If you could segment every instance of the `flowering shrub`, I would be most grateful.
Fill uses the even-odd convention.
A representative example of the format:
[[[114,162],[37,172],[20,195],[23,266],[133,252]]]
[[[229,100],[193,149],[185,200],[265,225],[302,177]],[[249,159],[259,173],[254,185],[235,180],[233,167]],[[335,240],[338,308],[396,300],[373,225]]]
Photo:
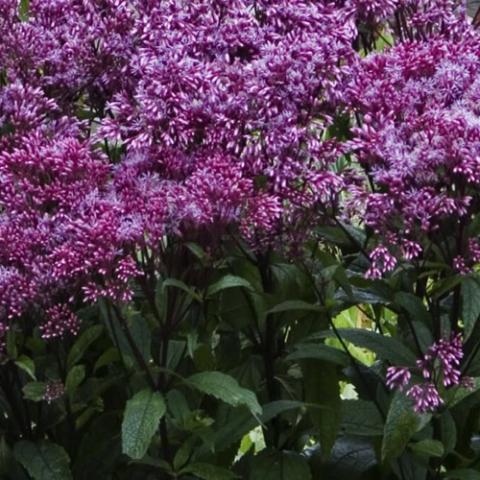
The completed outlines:
[[[421,0],[197,0],[0,0],[0,406],[0,477],[8,479],[258,479],[470,479],[478,477],[480,262],[480,128],[479,94],[480,38],[462,2]]]

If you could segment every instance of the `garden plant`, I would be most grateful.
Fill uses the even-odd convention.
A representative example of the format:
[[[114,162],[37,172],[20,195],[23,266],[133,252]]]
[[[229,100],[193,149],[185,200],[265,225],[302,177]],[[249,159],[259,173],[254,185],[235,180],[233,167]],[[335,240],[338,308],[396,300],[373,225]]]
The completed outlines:
[[[462,1],[447,0],[0,0],[0,478],[7,480],[480,480],[480,29]]]

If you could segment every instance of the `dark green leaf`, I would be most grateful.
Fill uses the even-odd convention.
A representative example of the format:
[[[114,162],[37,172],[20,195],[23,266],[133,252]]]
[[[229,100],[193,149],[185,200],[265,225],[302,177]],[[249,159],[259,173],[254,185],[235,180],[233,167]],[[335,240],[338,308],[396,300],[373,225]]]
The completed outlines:
[[[431,439],[425,439],[410,445],[411,450],[417,455],[427,457],[442,457],[444,454],[444,446],[440,441]]]
[[[35,371],[35,366],[34,361],[30,358],[24,355],[20,355],[15,362],[17,366],[28,374],[32,380],[36,380]]]
[[[25,398],[32,401],[43,401],[46,391],[46,382],[28,382],[23,388],[24,399]]]
[[[190,473],[203,480],[229,480],[234,479],[239,477],[232,472],[223,468],[213,465],[205,463],[193,463],[182,469],[181,473],[185,474]]]
[[[296,346],[296,350],[286,357],[287,360],[292,360],[313,359],[322,360],[343,366],[348,366],[350,362],[348,355],[339,349],[322,344],[301,344]]]
[[[201,302],[201,296],[197,293],[191,288],[187,286],[184,282],[173,278],[168,278],[163,282],[162,286],[163,288],[172,287],[180,289],[187,293],[190,296],[197,301]]]
[[[320,306],[299,300],[289,300],[291,301],[286,301],[279,304],[267,311],[267,314],[279,313],[283,312],[292,311],[303,311],[320,312],[324,312],[325,308],[320,307]]]
[[[382,446],[382,462],[388,462],[400,456],[404,451],[408,443],[417,430],[420,422],[419,416],[414,412],[412,402],[401,393],[397,392],[392,401],[388,413],[384,429],[384,436]]]
[[[446,453],[453,451],[456,445],[457,441],[457,430],[455,422],[453,417],[449,410],[446,410],[441,417],[441,436],[444,447]]]
[[[97,372],[100,368],[104,367],[121,360],[121,358],[118,349],[113,347],[105,351],[96,362],[94,366],[94,372]]]
[[[366,473],[373,468],[377,463],[376,454],[372,444],[371,439],[358,437],[346,436],[341,436],[336,442],[329,460],[326,464],[321,455],[321,450],[318,446],[314,446],[309,453],[312,457],[311,464],[315,480],[367,480],[381,478],[376,475],[372,476]]]
[[[474,377],[473,380],[473,388],[465,388],[461,386],[455,387],[450,389],[446,391],[445,396],[445,401],[449,408],[451,408],[459,403],[466,398],[474,393],[478,392],[480,389],[480,377]]]
[[[247,410],[236,413],[232,416],[231,420],[220,428],[214,435],[212,442],[214,444],[216,451],[222,451],[229,447],[234,443],[239,441],[242,437],[255,428],[258,424],[257,420],[253,418],[249,412]],[[263,423],[267,423],[282,413],[287,411],[301,408],[305,406],[304,402],[285,400],[279,400],[263,405],[263,412],[259,419]]]
[[[208,288],[207,293],[207,298],[211,297],[223,290],[231,288],[237,288],[239,287],[248,289],[253,290],[252,284],[245,279],[241,277],[228,274],[215,283]]]
[[[306,459],[298,454],[292,452],[282,451],[264,450],[254,457],[251,466],[249,480],[310,480],[312,477],[311,472]]]
[[[480,314],[480,285],[477,280],[471,277],[463,278],[461,290],[462,296],[462,316],[464,324],[464,330],[465,340],[469,337],[473,330]]]
[[[187,242],[185,245],[199,260],[203,262],[207,256],[206,252],[205,251],[199,244],[191,242]]]
[[[420,298],[410,293],[404,292],[400,292],[395,295],[394,300],[395,303],[406,311],[412,321],[419,321],[428,324],[431,319],[430,315],[424,304]]]
[[[138,393],[131,399],[127,402],[122,423],[122,449],[123,453],[134,459],[141,459],[146,453],[150,445],[153,436],[157,430],[161,419],[165,413],[166,407],[163,397],[160,393],[146,389]]]
[[[72,476],[69,467],[70,460],[67,454],[63,448],[55,444],[45,441],[41,441],[37,443],[26,441],[19,441],[14,448],[14,455],[18,462],[20,462],[34,480],[71,480]]]
[[[303,402],[290,400],[279,400],[263,405],[263,412],[260,418],[262,422],[267,423],[278,415],[287,411],[302,408],[306,405]]]
[[[86,370],[84,365],[76,365],[68,372],[65,384],[65,389],[68,394],[73,394],[77,388],[84,380],[86,375]]]
[[[372,331],[357,329],[339,329],[338,332],[342,338],[356,345],[372,351],[380,358],[388,361],[395,365],[410,366],[415,365],[416,357],[412,352],[399,341],[391,337],[379,334]],[[333,331],[328,333],[329,337],[334,337]]]
[[[261,414],[262,410],[254,392],[241,387],[236,380],[232,377],[223,373],[214,371],[196,373],[186,380],[189,385],[206,394],[211,395],[228,404],[235,406],[245,405],[255,415]]]
[[[338,292],[337,296],[339,300],[344,300],[351,304],[353,303],[368,304],[374,305],[377,304],[389,304],[392,300],[392,292],[388,285],[378,281],[373,281],[362,279],[352,279],[352,285],[351,292],[347,294],[342,291]]]
[[[376,406],[373,402],[362,400],[344,400],[342,403],[342,421],[341,426],[345,433],[360,436],[379,436],[383,435],[384,423],[381,415]]]
[[[301,364],[304,382],[306,403],[323,408],[309,408],[309,413],[319,435],[323,456],[328,457],[335,442],[340,425],[341,419],[341,403],[337,367],[328,362],[316,360],[303,360]]]
[[[448,277],[441,280],[434,285],[430,293],[433,296],[437,298],[441,297],[445,294],[451,291],[458,285],[461,283],[463,277],[460,275],[456,275],[454,276]]]
[[[137,313],[127,315],[126,323],[130,336],[137,347],[146,363],[150,362],[151,354],[151,332],[148,323],[144,317]],[[119,348],[122,357],[125,363],[128,367],[133,368],[136,364],[137,360],[126,334],[119,322],[116,320],[109,324],[107,323],[109,334],[114,344]]]
[[[67,362],[67,369],[70,370],[77,362],[81,360],[83,356],[93,342],[94,342],[99,338],[102,333],[103,329],[103,325],[94,325],[81,334],[72,347],[68,355]]]

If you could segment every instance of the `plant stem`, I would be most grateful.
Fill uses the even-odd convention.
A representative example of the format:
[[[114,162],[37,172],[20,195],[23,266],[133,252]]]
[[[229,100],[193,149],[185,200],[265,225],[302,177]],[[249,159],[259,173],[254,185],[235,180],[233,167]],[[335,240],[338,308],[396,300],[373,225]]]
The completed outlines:
[[[156,386],[155,381],[145,360],[142,353],[139,349],[135,341],[132,336],[130,331],[126,320],[121,313],[117,305],[112,303],[112,307],[120,324],[131,349],[139,366],[141,367],[145,374],[149,385],[154,392],[156,390]]]

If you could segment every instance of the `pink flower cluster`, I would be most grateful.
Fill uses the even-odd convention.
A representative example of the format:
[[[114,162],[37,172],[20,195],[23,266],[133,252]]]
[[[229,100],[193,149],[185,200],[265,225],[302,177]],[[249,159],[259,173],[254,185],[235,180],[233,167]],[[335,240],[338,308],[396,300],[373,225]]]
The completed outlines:
[[[129,0],[30,0],[27,12],[23,1],[0,0],[0,321],[3,327],[20,315],[42,319],[38,326],[45,339],[78,332],[78,320],[71,310],[81,301],[93,302],[105,296],[122,303],[132,300],[131,280],[142,273],[135,251],[146,248],[154,256],[165,236],[201,239],[207,244],[218,243],[226,232],[233,232],[259,248],[275,241],[279,244],[304,234],[327,209],[336,207],[345,183],[341,173],[332,168],[342,148],[334,139],[326,140],[325,134],[334,117],[339,81],[356,55],[351,45],[356,34],[351,8],[326,1],[204,0],[194,2]]]
[[[350,109],[358,115],[361,121],[350,144],[372,186],[352,190],[352,201],[364,222],[377,236],[380,246],[372,255],[371,276],[377,277],[391,270],[395,264],[393,257],[411,260],[419,256],[426,245],[461,229],[461,223],[467,221],[478,200],[478,187],[480,183],[480,123],[478,119],[478,100],[480,93],[480,43],[478,39],[459,41],[437,37],[426,41],[405,42],[381,54],[374,54],[354,67],[347,94]],[[473,238],[458,247],[456,254],[464,259],[463,265],[458,258],[455,265],[464,269],[477,258],[475,246],[478,241]],[[453,266],[453,257],[446,256],[443,260]]]
[[[284,234],[298,230],[294,228],[308,213],[319,218],[320,206],[336,205],[344,184],[342,177],[331,168],[341,149],[334,141],[325,142],[322,135],[329,124],[338,92],[338,80],[354,57],[351,45],[355,33],[353,21],[347,12],[326,2],[288,1],[229,1],[204,1],[146,3],[139,7],[140,15],[137,23],[138,47],[126,70],[126,75],[136,80],[117,93],[108,105],[113,114],[102,122],[96,138],[120,143],[128,153],[115,172],[118,194],[129,216],[134,213],[138,228],[146,234],[150,246],[155,245],[161,236],[172,233],[187,236],[200,229],[211,231],[217,236],[229,226],[241,226],[241,231],[252,244],[275,239],[280,244]]]
[[[441,388],[449,388],[460,385],[469,388],[472,380],[468,377],[461,377],[460,363],[463,356],[463,347],[461,335],[457,334],[447,338],[443,338],[429,347],[422,359],[417,360],[417,368],[424,382],[410,385],[412,378],[411,369],[404,367],[389,367],[387,371],[387,386],[391,389],[406,390],[406,395],[414,401],[416,411],[420,413],[430,412],[444,404],[439,392]]]
[[[179,237],[217,246],[228,231],[260,249],[273,244],[299,250],[315,226],[342,210],[341,201],[348,187],[359,184],[356,170],[338,166],[348,147],[330,132],[340,105],[346,105],[365,119],[352,145],[380,189],[374,192],[358,191],[354,200],[365,208],[365,223],[390,240],[374,252],[371,276],[377,277],[395,266],[397,256],[390,253],[391,243],[397,241],[409,259],[420,254],[421,245],[414,240],[418,231],[433,231],[441,218],[467,214],[478,179],[476,107],[478,92],[476,47],[439,39],[423,44],[406,43],[384,54],[362,60],[354,49],[358,21],[391,19],[401,8],[410,19],[415,12],[402,1],[216,0],[181,1],[125,0],[31,0],[27,2],[0,0],[0,299],[0,332],[4,332],[11,320],[22,315],[46,320],[39,328],[47,339],[78,331],[78,321],[68,309],[82,301],[92,302],[103,296],[124,303],[132,298],[131,280],[143,273],[136,254],[140,249],[155,257],[165,237]],[[457,17],[454,3],[445,1],[439,11],[443,19]],[[432,2],[422,1],[422,12],[428,12]],[[455,196],[446,184],[455,185]]]

